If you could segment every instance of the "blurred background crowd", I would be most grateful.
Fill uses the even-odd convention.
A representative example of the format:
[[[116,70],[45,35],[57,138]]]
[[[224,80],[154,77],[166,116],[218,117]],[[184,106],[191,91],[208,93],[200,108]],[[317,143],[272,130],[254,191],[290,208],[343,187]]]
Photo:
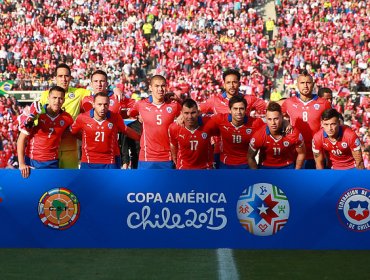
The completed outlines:
[[[73,79],[71,87],[88,87],[91,73],[98,68],[108,72],[110,83],[119,86],[127,96],[148,97],[147,77],[152,74],[162,74],[168,78],[168,90],[182,96],[189,96],[201,103],[211,95],[222,92],[222,71],[228,68],[238,68],[242,74],[241,89],[245,94],[254,94],[266,100],[277,100],[297,93],[295,82],[298,73],[304,69],[308,70],[314,78],[317,88],[328,87],[334,91],[334,105],[344,116],[346,123],[356,130],[364,145],[365,166],[369,167],[370,138],[369,133],[370,105],[367,93],[370,89],[370,30],[368,25],[370,14],[370,1],[314,0],[277,0],[273,2],[262,0],[245,0],[241,1],[225,0],[76,0],[0,0],[0,81],[12,81],[12,90],[46,90],[53,84],[53,74],[56,64],[65,62],[71,66]],[[23,108],[14,97],[0,97],[0,124],[1,136],[0,167],[12,166],[17,136],[16,117]]]

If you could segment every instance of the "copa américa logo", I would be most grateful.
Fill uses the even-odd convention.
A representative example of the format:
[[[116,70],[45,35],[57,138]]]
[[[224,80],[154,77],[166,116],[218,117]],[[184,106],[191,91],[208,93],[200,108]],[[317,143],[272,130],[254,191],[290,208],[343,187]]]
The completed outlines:
[[[257,183],[246,188],[239,198],[237,205],[237,215],[240,222],[244,228],[254,235],[263,236],[267,236],[275,234],[284,227],[288,220],[290,211],[289,201],[283,191],[278,187],[268,183]]]
[[[349,229],[353,231],[362,232],[366,231],[370,229],[370,190],[362,188],[352,188],[345,192],[340,198],[337,205],[337,213],[340,220],[343,225]]]
[[[75,224],[79,217],[80,213],[80,205],[78,200],[76,196],[69,190],[65,188],[54,188],[43,194],[39,201],[38,208],[38,213],[41,220],[45,225],[54,229],[60,230],[64,230],[69,228]]]

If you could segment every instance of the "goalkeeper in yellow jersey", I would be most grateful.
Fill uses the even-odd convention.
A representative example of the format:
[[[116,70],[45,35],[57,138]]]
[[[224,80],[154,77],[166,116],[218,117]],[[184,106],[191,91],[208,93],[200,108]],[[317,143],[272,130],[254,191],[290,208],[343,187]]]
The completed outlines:
[[[86,96],[88,96],[91,94],[89,90],[82,88],[75,88],[69,87],[70,82],[72,77],[70,67],[66,64],[60,64],[56,67],[55,74],[55,81],[57,86],[64,88],[66,92],[65,96],[65,100],[62,107],[65,111],[71,115],[73,119],[76,119],[80,111],[81,100]],[[62,137],[62,138],[59,150],[59,168],[78,169],[78,149],[77,140],[67,129]],[[49,90],[42,92],[40,99],[40,103],[43,105],[47,104],[47,99]]]

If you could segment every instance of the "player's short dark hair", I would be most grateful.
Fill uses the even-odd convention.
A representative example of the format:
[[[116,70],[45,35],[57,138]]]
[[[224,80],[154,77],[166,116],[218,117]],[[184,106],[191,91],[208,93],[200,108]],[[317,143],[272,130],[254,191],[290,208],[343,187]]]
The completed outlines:
[[[60,63],[62,64],[58,64],[56,67],[54,75],[57,76],[57,73],[58,69],[63,68],[68,70],[68,75],[71,76],[71,71],[70,67],[66,64],[64,63]]]
[[[298,79],[303,76],[304,77],[309,77],[313,83],[313,78],[309,73],[307,70],[304,70],[299,74],[297,79]]]
[[[231,97],[229,100],[229,108],[231,109],[234,104],[236,103],[240,103],[240,102],[244,104],[246,109],[247,107],[247,102],[243,96],[238,95]]]
[[[276,102],[271,101],[273,102],[269,102],[267,107],[267,111],[274,112],[280,112],[278,113],[282,114],[282,110],[280,104],[279,104]]]
[[[192,108],[195,107],[197,108],[198,106],[196,102],[197,101],[192,100],[194,99],[188,98],[184,100],[182,104],[182,107]]]
[[[108,94],[104,92],[99,92],[95,94],[94,94],[93,98],[94,102],[98,96],[105,97],[109,98]]]
[[[239,71],[235,69],[228,69],[224,71],[222,77],[223,75],[223,79],[225,82],[226,77],[230,75],[234,75],[237,76],[238,81],[240,81],[241,75]]]
[[[48,94],[49,96],[51,92],[55,91],[62,92],[64,96],[66,92],[65,89],[59,86],[54,86],[50,88]]]
[[[319,97],[323,97],[325,93],[328,93],[332,95],[333,93],[331,89],[327,87],[321,87],[318,91],[318,95]]]
[[[341,120],[341,114],[336,110],[332,108],[325,110],[322,114],[321,116],[321,120],[325,121],[335,117],[336,118],[339,120],[340,118]]]
[[[93,76],[99,74],[104,76],[107,82],[108,80],[108,76],[106,72],[102,70],[97,70],[93,72],[91,76],[91,81],[93,77]]]
[[[150,84],[152,84],[153,80],[154,80],[158,79],[163,81],[166,82],[167,82],[165,77],[161,75],[155,75],[151,77],[150,80]]]

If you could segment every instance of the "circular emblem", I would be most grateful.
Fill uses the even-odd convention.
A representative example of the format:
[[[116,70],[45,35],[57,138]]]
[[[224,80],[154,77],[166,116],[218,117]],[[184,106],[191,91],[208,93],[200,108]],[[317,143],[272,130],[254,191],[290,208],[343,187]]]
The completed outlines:
[[[357,138],[355,141],[355,146],[357,147],[361,145],[361,143],[359,139]]]
[[[239,198],[237,205],[237,216],[242,226],[247,230],[254,235],[263,236],[267,236],[275,234],[281,229],[282,229],[287,222],[289,217],[290,209],[289,203],[287,198],[283,191],[276,186],[266,183],[259,183],[251,186],[247,187]]]
[[[349,229],[354,231],[361,232],[366,231],[370,229],[370,217],[369,213],[370,197],[370,190],[361,188],[354,188],[345,192],[340,198],[338,202],[337,209],[337,213],[341,223]]]
[[[347,148],[348,146],[349,145],[345,142],[342,142],[341,145],[343,148]]]
[[[110,99],[109,103],[111,107],[112,106],[114,105],[114,100]]]
[[[284,141],[283,143],[284,147],[288,147],[289,146],[289,142],[288,141]]]
[[[60,122],[60,126],[62,126],[63,127],[65,123],[64,120],[61,120]]]
[[[75,98],[75,94],[73,93],[69,93],[68,97],[71,99]]]
[[[314,108],[317,110],[319,110],[320,109],[320,105],[318,104],[314,104]]]
[[[206,139],[208,135],[206,134],[208,133],[203,132],[201,135],[202,138],[205,139]]]
[[[113,123],[108,123],[108,128],[111,129],[113,128]]]
[[[246,129],[246,133],[249,134],[253,133],[252,132],[252,129]]]
[[[172,107],[167,107],[166,110],[168,113],[172,113]]]
[[[80,214],[80,206],[77,197],[69,190],[65,188],[55,188],[47,192],[40,198],[38,207],[38,211],[39,217],[44,224],[54,229],[63,230],[67,229],[74,225],[78,219]]]

